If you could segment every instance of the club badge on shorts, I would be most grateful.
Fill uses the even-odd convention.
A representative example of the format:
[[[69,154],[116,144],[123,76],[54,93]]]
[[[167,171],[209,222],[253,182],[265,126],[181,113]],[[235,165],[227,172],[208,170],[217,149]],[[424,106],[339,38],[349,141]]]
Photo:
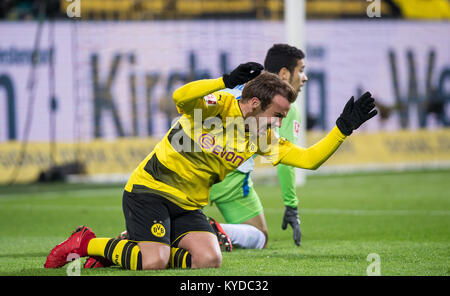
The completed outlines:
[[[164,227],[161,223],[163,222],[161,221],[159,221],[159,222],[155,220],[153,226],[152,224],[151,230],[152,234],[156,236],[157,237],[163,237],[165,235],[166,231]]]

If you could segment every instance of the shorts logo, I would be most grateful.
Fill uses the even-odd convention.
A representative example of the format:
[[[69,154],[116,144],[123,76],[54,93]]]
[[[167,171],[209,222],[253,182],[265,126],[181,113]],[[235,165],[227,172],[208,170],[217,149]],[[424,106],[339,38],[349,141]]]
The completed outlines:
[[[161,223],[157,223],[157,221],[154,221],[154,223],[151,229],[152,234],[156,236],[157,237],[162,237],[164,236],[166,232],[164,227]],[[160,220],[159,222],[161,222]]]

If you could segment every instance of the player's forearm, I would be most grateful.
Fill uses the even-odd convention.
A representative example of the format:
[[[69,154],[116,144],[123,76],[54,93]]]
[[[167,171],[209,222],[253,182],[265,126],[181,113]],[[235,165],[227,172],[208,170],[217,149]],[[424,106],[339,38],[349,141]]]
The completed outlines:
[[[280,185],[282,193],[283,204],[293,208],[297,207],[298,201],[296,194],[295,177],[295,168],[291,166],[281,164],[277,166],[277,172]]]
[[[306,149],[295,145],[293,145],[293,148],[281,158],[280,163],[296,167],[315,170],[327,160],[339,147],[345,139],[347,137],[335,126],[325,137],[318,142],[312,146]]]
[[[277,173],[282,193],[282,199],[284,205],[292,208],[296,208],[298,203],[296,191],[296,179],[295,168],[291,166],[281,164],[277,166]],[[296,143],[297,139],[296,124],[300,121],[300,116],[297,104],[292,104],[286,118],[282,120],[282,124],[278,131],[280,137],[287,139],[290,143]]]
[[[226,88],[222,77],[215,79],[206,79],[194,81],[187,84],[175,90],[173,94],[173,99],[176,105],[179,109],[184,110],[189,109],[190,106],[194,106],[197,99],[202,98],[207,95],[221,89]]]

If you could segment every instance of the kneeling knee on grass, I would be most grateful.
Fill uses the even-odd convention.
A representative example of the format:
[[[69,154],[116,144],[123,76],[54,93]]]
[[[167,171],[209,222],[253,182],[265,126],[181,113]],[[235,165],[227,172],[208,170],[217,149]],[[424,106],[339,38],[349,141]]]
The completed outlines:
[[[183,237],[179,243],[177,247],[187,250],[191,256],[192,262],[192,268],[217,268],[221,267],[222,260],[222,256],[219,244],[218,243],[216,235],[209,232],[192,232]]]
[[[142,269],[147,270],[151,270],[164,269],[168,267],[193,268],[217,268],[221,267],[222,259],[222,255],[216,237],[210,233],[191,233],[182,239],[176,248],[172,248],[167,245],[153,242],[141,242],[138,244],[142,255]]]

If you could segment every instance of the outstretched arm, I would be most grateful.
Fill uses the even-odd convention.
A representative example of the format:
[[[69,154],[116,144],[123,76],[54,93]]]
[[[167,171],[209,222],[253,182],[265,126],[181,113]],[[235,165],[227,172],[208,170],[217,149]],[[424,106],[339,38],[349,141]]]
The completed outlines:
[[[221,77],[216,79],[204,79],[191,82],[177,89],[173,94],[174,101],[180,113],[189,113],[196,107],[199,102],[203,104],[199,99],[218,90],[225,88],[225,87],[232,88],[237,85],[245,83],[259,75],[263,69],[262,65],[252,62],[240,65],[229,74],[225,74]]]
[[[180,113],[188,113],[196,107],[198,103],[198,99],[203,97],[218,90],[225,88],[225,85],[222,77],[214,79],[206,79],[194,81],[187,84],[177,89],[173,94],[173,99]]]
[[[279,162],[297,167],[315,170],[331,156],[338,148],[345,139],[349,135],[366,121],[375,116],[378,112],[373,108],[375,107],[374,100],[368,91],[355,101],[353,97],[347,102],[342,113],[336,121],[336,125],[327,136],[314,145],[306,149],[292,144],[292,148],[280,158]]]
[[[292,166],[301,168],[314,170],[318,168],[322,164],[337,150],[344,140],[345,140],[346,136],[340,132],[339,128],[336,125],[328,134],[328,135],[312,146],[308,148],[303,148],[296,145],[292,144],[292,148],[280,159],[280,163]]]

